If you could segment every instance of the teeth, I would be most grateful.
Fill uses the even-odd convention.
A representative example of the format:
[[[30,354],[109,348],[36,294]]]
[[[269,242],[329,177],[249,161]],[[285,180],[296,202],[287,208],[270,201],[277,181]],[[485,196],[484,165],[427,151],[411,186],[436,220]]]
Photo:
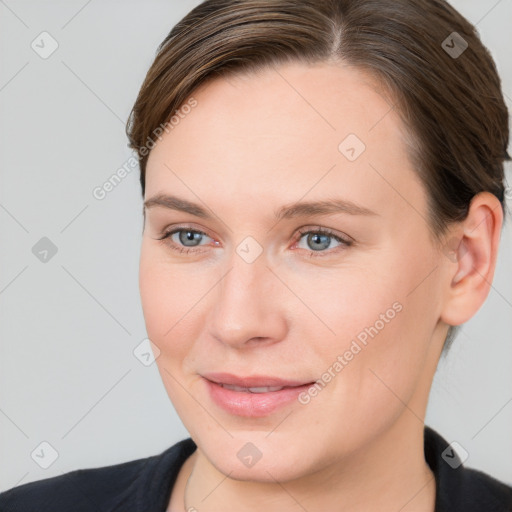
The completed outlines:
[[[263,387],[253,387],[247,388],[231,385],[225,384],[221,384],[222,387],[235,391],[241,392],[262,393],[276,391],[280,390],[284,388],[283,386]]]
[[[283,387],[281,386],[275,386],[273,387],[258,387],[248,388],[251,393],[260,393],[276,391],[283,389]]]

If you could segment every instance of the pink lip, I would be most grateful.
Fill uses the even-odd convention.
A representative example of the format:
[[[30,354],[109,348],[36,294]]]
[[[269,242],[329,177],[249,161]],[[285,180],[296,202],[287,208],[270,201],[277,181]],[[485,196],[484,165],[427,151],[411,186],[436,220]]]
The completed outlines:
[[[202,376],[208,389],[211,399],[219,406],[231,414],[248,417],[263,417],[290,403],[297,402],[298,395],[308,389],[314,382],[309,382],[279,379],[274,377],[262,376],[238,377],[234,375],[225,373],[210,373]],[[246,391],[237,391],[224,388],[220,383],[242,387],[256,387],[287,386],[280,390],[261,393],[254,393]]]

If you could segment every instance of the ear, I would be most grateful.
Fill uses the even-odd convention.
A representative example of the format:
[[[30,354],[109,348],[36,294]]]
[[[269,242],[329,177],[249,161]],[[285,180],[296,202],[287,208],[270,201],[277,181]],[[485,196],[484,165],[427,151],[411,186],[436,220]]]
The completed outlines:
[[[503,211],[500,202],[497,197],[488,192],[481,192],[472,199],[466,220],[459,222],[451,234],[443,249],[444,262],[447,266],[446,279],[446,294],[440,319],[449,325],[455,326],[466,322],[477,312],[489,294],[494,275],[503,220]]]

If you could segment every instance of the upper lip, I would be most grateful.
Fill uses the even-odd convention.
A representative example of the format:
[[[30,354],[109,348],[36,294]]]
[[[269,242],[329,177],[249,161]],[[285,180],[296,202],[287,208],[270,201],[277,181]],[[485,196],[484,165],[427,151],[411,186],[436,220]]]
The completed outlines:
[[[295,387],[311,383],[314,381],[302,381],[277,378],[278,377],[256,375],[241,377],[227,373],[207,373],[202,375],[203,377],[210,381],[220,384],[234,385],[235,386],[248,388],[253,387],[269,387],[273,386],[290,387]]]

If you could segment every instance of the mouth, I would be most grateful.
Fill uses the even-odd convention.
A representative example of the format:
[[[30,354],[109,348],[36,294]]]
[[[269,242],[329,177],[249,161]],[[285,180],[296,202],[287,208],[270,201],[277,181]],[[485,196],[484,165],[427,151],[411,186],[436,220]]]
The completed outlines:
[[[315,381],[286,380],[268,376],[256,376],[240,377],[225,373],[212,373],[201,375],[208,389],[209,396],[215,404],[232,415],[250,417],[262,417],[267,416],[279,409],[297,402],[298,395],[308,389]]]
[[[241,392],[260,393],[264,393],[278,391],[292,386],[271,386],[249,387],[243,387],[232,385],[225,384],[221,383],[217,383],[225,389],[229,389],[235,391]]]
[[[314,381],[303,380],[285,379],[269,376],[250,376],[240,377],[232,374],[216,372],[218,373],[209,373],[201,375],[205,378],[215,383],[225,386],[233,386],[241,388],[250,389],[273,387],[277,388],[292,387],[296,387],[312,383]]]

